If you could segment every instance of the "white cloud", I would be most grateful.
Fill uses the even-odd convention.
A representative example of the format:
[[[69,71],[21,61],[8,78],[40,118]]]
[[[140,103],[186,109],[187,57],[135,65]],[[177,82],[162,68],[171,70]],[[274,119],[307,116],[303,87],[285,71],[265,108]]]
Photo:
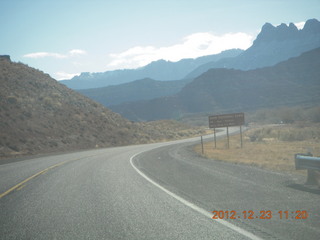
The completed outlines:
[[[294,23],[299,30],[302,29],[303,29],[303,28],[305,24],[305,22],[297,22],[299,23]]]
[[[71,56],[78,55],[85,55],[86,53],[86,51],[79,49],[72,49],[74,50],[70,50],[69,53]]]
[[[53,71],[52,76],[57,80],[71,79],[75,76],[80,75],[78,72],[84,66],[83,62],[83,58],[81,58],[82,55],[86,55],[88,53],[84,50],[78,49],[73,49],[64,54],[49,52],[39,52],[31,53],[23,55],[23,57],[33,59],[39,59],[46,58],[46,60],[49,58],[56,60],[55,68],[59,71]],[[41,60],[41,64],[45,62],[45,60]],[[69,72],[76,72],[78,73],[67,73]]]
[[[153,61],[161,59],[172,61],[178,61],[184,58],[194,58],[206,55],[216,54],[228,49],[237,48],[246,49],[252,45],[253,36],[245,33],[230,33],[222,35],[217,35],[207,32],[200,33],[195,33],[184,38],[181,43],[166,47],[161,47],[157,48],[152,46],[137,46],[120,53],[113,53],[109,55],[112,60],[108,67],[113,69],[126,68],[134,68],[143,66]]]
[[[24,55],[23,57],[30,58],[42,58],[46,57],[61,58],[59,59],[63,58],[67,58],[67,56],[62,54],[57,53],[43,52],[35,52],[37,53],[32,53]]]
[[[56,75],[53,77],[57,80],[61,80],[70,79],[74,77],[74,76],[78,76],[81,74],[79,73],[71,73],[61,72],[57,72],[53,75]]]
[[[27,54],[26,54],[22,57],[29,58],[35,58],[33,59],[41,58],[50,57],[59,59],[68,58],[78,55],[82,55],[86,54],[86,51],[79,49],[72,49],[74,50],[70,50],[67,54],[54,53],[50,52],[38,52]]]

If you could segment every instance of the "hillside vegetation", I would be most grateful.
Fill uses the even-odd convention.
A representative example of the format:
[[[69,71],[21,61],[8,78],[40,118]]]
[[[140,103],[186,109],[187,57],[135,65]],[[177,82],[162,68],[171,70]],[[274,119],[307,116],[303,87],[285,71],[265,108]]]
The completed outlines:
[[[0,153],[0,158],[4,158],[19,155],[28,155],[37,153],[63,151],[125,145],[151,142],[191,136],[202,132],[186,125],[178,125],[173,121],[145,123],[134,123],[109,110],[95,102],[66,87],[42,72],[20,63],[11,62],[8,58],[0,57]],[[167,126],[164,131],[163,125]]]

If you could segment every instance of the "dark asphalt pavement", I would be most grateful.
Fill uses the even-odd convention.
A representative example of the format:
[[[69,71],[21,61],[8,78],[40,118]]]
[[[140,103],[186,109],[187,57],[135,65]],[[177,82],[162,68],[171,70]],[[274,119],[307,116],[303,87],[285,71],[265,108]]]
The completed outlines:
[[[0,239],[249,239],[317,239],[320,235],[320,195],[316,192],[301,191],[296,187],[305,180],[296,176],[276,173],[242,165],[229,164],[201,158],[190,150],[194,139],[175,142],[112,148],[42,157],[0,165]],[[233,210],[239,212],[252,210],[256,212],[263,210],[278,211],[290,211],[290,219],[280,219],[276,214],[270,219],[241,219],[217,221],[210,218],[210,212],[215,210]],[[309,214],[308,219],[292,219],[291,211],[306,210]],[[32,176],[33,177],[21,185],[16,185]],[[153,183],[141,175],[140,171],[148,177]],[[14,186],[18,186],[5,194],[4,194]]]

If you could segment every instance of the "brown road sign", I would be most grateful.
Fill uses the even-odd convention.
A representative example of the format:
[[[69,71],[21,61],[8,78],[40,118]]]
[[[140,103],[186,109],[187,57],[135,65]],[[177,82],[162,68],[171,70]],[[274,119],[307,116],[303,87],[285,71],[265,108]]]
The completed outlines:
[[[227,114],[219,115],[209,116],[209,128],[219,128],[224,127],[239,126],[244,125],[244,113],[235,113],[231,114]]]

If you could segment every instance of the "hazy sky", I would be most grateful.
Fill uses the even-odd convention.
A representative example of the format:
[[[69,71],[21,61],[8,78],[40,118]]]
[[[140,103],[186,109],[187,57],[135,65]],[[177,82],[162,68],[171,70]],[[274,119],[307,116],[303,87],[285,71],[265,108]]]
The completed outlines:
[[[101,72],[114,69],[131,68],[142,66],[159,59],[177,61],[183,58],[194,58],[200,56],[218,53],[225,49],[236,48],[246,49],[251,45],[264,23],[268,22],[276,26],[282,23],[301,23],[312,18],[320,19],[320,0],[172,0],[0,0],[0,54],[9,54],[13,61],[19,61],[50,74],[53,78],[60,79],[70,78],[74,75],[83,72]]]

